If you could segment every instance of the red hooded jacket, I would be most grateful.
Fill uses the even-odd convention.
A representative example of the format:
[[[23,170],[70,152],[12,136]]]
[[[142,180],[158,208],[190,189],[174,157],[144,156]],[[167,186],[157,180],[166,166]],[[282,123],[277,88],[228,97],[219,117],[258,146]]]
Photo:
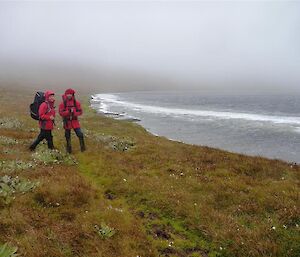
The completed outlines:
[[[49,101],[49,97],[50,95],[54,95],[54,92],[52,91],[46,91],[45,94],[45,102],[42,103],[39,108],[39,118],[40,116],[39,124],[40,128],[46,130],[52,130],[54,127],[54,120],[51,120],[50,117],[51,116],[55,117],[55,115],[54,100],[53,102]]]
[[[82,111],[80,102],[75,99],[75,91],[72,89],[67,89],[62,97],[63,100],[59,106],[59,113],[62,117],[64,122],[64,129],[73,129],[80,128],[80,124],[78,118],[78,116],[82,115]],[[72,94],[72,98],[71,99],[67,99],[67,94]]]

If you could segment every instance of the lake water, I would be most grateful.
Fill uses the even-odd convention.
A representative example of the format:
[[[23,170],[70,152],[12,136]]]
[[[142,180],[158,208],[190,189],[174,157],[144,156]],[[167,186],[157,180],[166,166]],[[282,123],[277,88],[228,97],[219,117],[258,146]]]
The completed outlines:
[[[154,91],[152,92],[141,92],[98,94],[92,96],[92,106],[99,111],[119,119],[135,119],[148,130],[154,134],[164,136],[168,138],[192,144],[203,145],[251,155],[257,155],[300,163],[300,95],[280,95],[275,96],[267,95],[220,95],[204,94],[198,91]]]

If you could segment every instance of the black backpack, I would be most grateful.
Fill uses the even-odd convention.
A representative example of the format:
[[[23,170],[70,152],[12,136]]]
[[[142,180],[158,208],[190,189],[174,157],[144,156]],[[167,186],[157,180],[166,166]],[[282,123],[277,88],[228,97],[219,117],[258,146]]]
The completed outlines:
[[[41,104],[45,101],[45,96],[44,92],[40,92],[40,91],[35,94],[34,102],[31,104],[30,105],[30,113],[32,118],[36,120],[39,120],[39,108]]]

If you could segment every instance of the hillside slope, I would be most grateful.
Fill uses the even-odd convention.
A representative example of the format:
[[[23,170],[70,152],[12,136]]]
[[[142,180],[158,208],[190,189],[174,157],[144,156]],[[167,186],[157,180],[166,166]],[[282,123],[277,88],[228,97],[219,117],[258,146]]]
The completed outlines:
[[[44,145],[39,146],[36,153],[29,152],[27,148],[38,132],[37,125],[28,114],[28,104],[32,101],[33,93],[14,90],[2,90],[0,101],[0,248],[5,243],[9,244],[8,248],[17,247],[19,255],[40,257],[73,256],[87,257],[100,256],[133,257],[178,256],[300,256],[300,201],[299,189],[300,167],[280,161],[256,157],[250,157],[206,147],[194,146],[172,141],[151,135],[138,125],[124,121],[117,121],[97,114],[88,107],[88,97],[85,98],[84,112],[81,123],[86,136],[88,150],[84,153],[80,153],[77,138],[73,135],[74,155],[65,155],[64,136],[59,116],[56,120],[57,127],[54,133],[54,143],[59,151],[49,152]]]

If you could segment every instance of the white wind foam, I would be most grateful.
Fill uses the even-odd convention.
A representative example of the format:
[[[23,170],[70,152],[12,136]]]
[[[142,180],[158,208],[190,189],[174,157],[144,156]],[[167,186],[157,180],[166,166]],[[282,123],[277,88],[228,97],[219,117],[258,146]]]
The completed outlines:
[[[300,125],[300,117],[278,116],[258,114],[252,113],[232,112],[220,111],[198,110],[177,108],[171,108],[167,107],[155,106],[141,104],[125,101],[120,100],[117,95],[109,94],[98,94],[93,96],[94,102],[100,101],[101,108],[107,111],[109,105],[114,105],[121,106],[138,111],[142,112],[169,115],[186,115],[191,116],[206,117],[224,119],[240,119],[252,121],[269,122],[279,124],[283,124]]]

